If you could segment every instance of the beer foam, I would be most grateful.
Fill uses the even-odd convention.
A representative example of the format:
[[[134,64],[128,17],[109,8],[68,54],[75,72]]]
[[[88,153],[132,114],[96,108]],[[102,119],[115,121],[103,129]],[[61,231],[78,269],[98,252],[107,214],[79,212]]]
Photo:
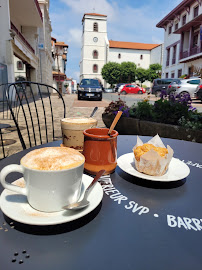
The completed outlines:
[[[43,148],[34,150],[26,154],[21,160],[21,164],[25,167],[32,169],[41,170],[59,170],[70,169],[78,166],[84,163],[85,159],[85,157],[79,152],[74,149],[66,147],[46,147],[48,148]]]

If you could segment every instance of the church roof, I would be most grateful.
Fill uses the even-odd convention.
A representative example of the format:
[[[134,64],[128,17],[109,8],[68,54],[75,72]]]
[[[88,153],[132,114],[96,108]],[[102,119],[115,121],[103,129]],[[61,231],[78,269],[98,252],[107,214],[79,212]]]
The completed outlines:
[[[143,43],[129,42],[117,41],[109,40],[109,47],[112,48],[117,48],[128,49],[145,50],[151,50],[161,45],[162,44],[151,44]]]
[[[82,23],[84,20],[85,15],[97,16],[106,17],[108,16],[106,15],[95,13],[85,13],[82,19]]]
[[[102,16],[107,17],[107,15],[104,15],[96,13],[85,13],[84,16],[87,15],[98,16]]]

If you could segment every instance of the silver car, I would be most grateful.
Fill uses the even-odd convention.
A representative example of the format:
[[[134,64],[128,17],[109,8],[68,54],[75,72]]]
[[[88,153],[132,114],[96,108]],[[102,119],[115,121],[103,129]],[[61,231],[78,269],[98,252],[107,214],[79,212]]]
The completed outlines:
[[[189,94],[191,98],[194,98],[197,87],[198,86],[200,82],[200,78],[190,78],[188,79],[184,79],[180,80],[176,83],[172,84],[171,87],[170,91],[175,93],[175,95],[178,95],[183,96],[185,94]]]

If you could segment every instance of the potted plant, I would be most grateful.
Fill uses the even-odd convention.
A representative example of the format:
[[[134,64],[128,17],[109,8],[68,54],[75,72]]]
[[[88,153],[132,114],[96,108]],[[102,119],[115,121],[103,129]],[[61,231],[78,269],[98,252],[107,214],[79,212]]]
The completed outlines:
[[[122,116],[117,124],[116,129],[120,134],[124,134],[133,135],[131,134],[153,136],[159,133],[159,136],[190,141],[202,142],[202,114],[197,112],[197,110],[191,106],[191,99],[189,95],[186,95],[182,97],[172,95],[168,96],[164,93],[162,93],[161,98],[152,104],[150,104],[148,99],[141,101],[136,105],[135,104],[130,107],[127,106],[125,102],[120,99],[118,101],[112,102],[106,107],[102,117],[103,121],[108,128],[110,126],[115,116],[119,110],[123,111]]]

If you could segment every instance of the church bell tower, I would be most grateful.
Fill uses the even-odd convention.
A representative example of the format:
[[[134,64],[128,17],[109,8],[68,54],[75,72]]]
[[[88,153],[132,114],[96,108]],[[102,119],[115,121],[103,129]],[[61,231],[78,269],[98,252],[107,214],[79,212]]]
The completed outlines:
[[[83,15],[82,24],[83,28],[82,39],[81,53],[80,70],[80,82],[83,78],[98,79],[104,84],[104,81],[102,77],[101,72],[103,66],[106,62],[107,54],[107,45],[108,41],[107,36],[107,16],[105,15],[93,13],[87,13]]]

